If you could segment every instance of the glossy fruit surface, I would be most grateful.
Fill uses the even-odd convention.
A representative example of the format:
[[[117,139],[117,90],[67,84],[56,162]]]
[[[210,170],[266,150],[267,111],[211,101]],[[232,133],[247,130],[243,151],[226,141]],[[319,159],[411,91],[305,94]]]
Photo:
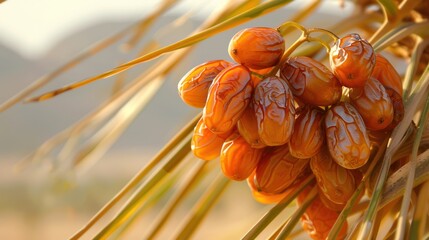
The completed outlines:
[[[339,215],[336,211],[330,209],[323,204],[319,197],[316,197],[315,199],[306,210],[301,218],[301,222],[304,229],[309,234],[312,239],[317,240],[323,240],[327,239],[328,234],[336,221]],[[308,193],[308,188],[299,194],[297,199],[298,205],[302,205],[306,198]],[[348,226],[346,221],[343,226],[338,235],[338,239],[344,239],[347,233]]]
[[[293,183],[304,170],[308,165],[310,159],[299,159],[294,157],[290,154],[287,146],[280,146],[275,148],[267,150],[263,155],[256,169],[255,178],[255,183],[258,189],[259,190],[268,193],[273,194],[277,194],[282,192]]]
[[[179,94],[183,101],[189,105],[194,107],[203,108],[205,105],[210,85],[211,85],[213,80],[222,70],[231,65],[232,64],[224,60],[212,60],[199,65],[190,70],[187,74],[182,77],[178,84],[178,88]]]
[[[318,197],[320,200],[325,206],[326,207],[338,213],[340,213],[344,208],[346,204],[338,204],[333,202],[324,195],[326,194],[321,193],[321,189],[319,187],[318,189],[319,193]]]
[[[393,119],[394,115],[394,111],[393,107],[392,102],[384,87],[378,80],[374,78],[370,78],[362,88],[353,88],[349,91],[349,95],[350,103],[354,106],[361,116],[364,122],[367,129],[372,130],[381,130],[385,128],[390,125]]]
[[[304,56],[290,57],[281,67],[280,72],[282,78],[287,80],[295,97],[305,103],[316,106],[329,106],[339,101],[342,93],[342,87],[337,78],[329,69],[319,62],[308,57]]]
[[[346,36],[338,40],[331,49],[330,54],[330,62],[331,68],[338,79],[343,86],[354,88],[359,87],[363,87],[366,81],[371,75],[375,65],[375,53],[371,45],[357,34],[353,33]]]
[[[401,78],[399,74],[393,66],[384,56],[380,54],[376,54],[376,61],[374,69],[372,73],[372,77],[376,78],[383,86],[392,88],[394,90],[402,97],[403,91]]]
[[[258,131],[261,141],[268,146],[277,146],[282,145],[288,142],[291,136],[295,119],[295,112],[293,96],[286,82],[277,77],[268,77],[262,81],[256,86],[253,99],[254,110],[258,127]]]
[[[342,102],[328,110],[325,116],[325,129],[327,144],[332,157],[341,166],[348,169],[353,169],[361,167],[368,161],[370,154],[370,143],[363,120],[355,108],[349,103]]]
[[[280,202],[280,201],[291,193],[295,188],[299,186],[298,184],[293,184],[284,191],[282,193],[274,194],[267,193],[259,190],[258,189],[255,183],[255,172],[254,172],[247,178],[247,182],[252,194],[253,198],[260,203],[267,204],[271,204]]]
[[[210,131],[205,124],[202,118],[201,118],[194,129],[193,135],[191,143],[191,148],[194,155],[199,158],[205,160],[211,160],[217,158],[220,154],[222,146],[224,142],[227,137],[223,136],[219,136]]]
[[[253,107],[253,102],[250,102],[248,106],[244,112],[242,116],[238,121],[237,123],[237,127],[238,131],[243,138],[249,143],[251,147],[256,148],[262,148],[266,146],[260,139],[258,131],[258,127],[255,114]]]
[[[320,194],[322,194],[332,202],[341,205],[345,205],[356,189],[355,177],[352,172],[352,170],[346,169],[337,164],[332,158],[328,150],[323,148],[318,154],[311,158],[310,165],[311,169],[317,180],[317,183],[320,190]]]
[[[227,139],[224,143],[222,147],[220,158],[221,162],[221,168],[225,176],[233,180],[240,181],[244,180],[249,177],[251,173],[255,170],[258,163],[261,158],[263,150],[253,148],[245,141],[243,137],[238,134],[234,134]]]
[[[251,101],[252,92],[253,88],[250,79],[250,73],[244,66],[238,65],[234,65],[223,70],[215,79],[209,90],[207,101],[203,111],[203,119],[208,128],[213,132],[219,134],[225,133],[234,128],[237,122],[247,107],[249,102]]]
[[[264,27],[254,27],[245,29],[244,29],[235,34],[230,41],[228,51],[230,56],[238,63],[252,69],[262,69],[274,66],[278,63],[285,49],[284,39],[276,29]]]
[[[397,93],[394,89],[387,87],[385,87],[386,91],[390,98],[392,103],[394,112],[393,119],[390,125],[385,128],[385,130],[392,130],[401,122],[403,118],[405,113],[403,101],[401,95]]]
[[[290,152],[294,157],[301,158],[309,158],[313,156],[318,153],[324,142],[325,136],[323,124],[324,117],[324,113],[321,109],[315,108],[305,108],[299,115],[294,124],[294,132],[293,132],[289,142],[289,148]]]

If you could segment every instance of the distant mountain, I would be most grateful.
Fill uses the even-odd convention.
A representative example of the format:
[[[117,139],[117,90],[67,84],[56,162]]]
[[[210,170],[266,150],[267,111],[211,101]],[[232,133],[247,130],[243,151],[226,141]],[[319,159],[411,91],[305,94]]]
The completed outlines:
[[[27,153],[33,150],[47,139],[92,111],[110,96],[115,77],[100,81],[45,102],[30,104],[20,104],[3,113],[0,113],[0,153]],[[24,59],[16,53],[4,46],[0,45],[0,102],[6,100],[43,75],[53,71],[93,44],[129,26],[133,22],[103,22],[89,27],[67,37],[55,46],[41,59],[34,61]],[[178,100],[177,89],[177,82],[181,76],[174,76],[173,79],[169,79],[151,104],[145,110],[144,116],[140,116],[118,143],[118,147],[153,148],[165,143],[186,120],[191,117],[195,110],[185,105]],[[128,39],[129,35],[124,40],[111,46],[57,78],[37,93],[44,92],[100,73],[136,57],[139,49],[126,53],[119,50],[121,45]],[[149,31],[147,36],[152,36],[163,26],[173,21],[174,17],[166,17],[156,24]],[[148,63],[126,72],[127,79],[133,79],[152,63]],[[192,66],[182,66],[182,74]],[[183,33],[191,31],[189,24],[180,37],[184,37]],[[147,41],[149,37],[144,37],[141,46]],[[175,41],[172,37],[169,41]]]

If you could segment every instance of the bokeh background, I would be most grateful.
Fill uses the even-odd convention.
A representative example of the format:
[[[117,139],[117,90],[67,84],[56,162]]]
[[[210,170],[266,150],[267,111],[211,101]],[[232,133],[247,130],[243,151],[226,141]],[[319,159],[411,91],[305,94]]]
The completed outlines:
[[[88,164],[85,168],[77,170],[70,169],[53,156],[45,161],[20,166],[23,160],[47,139],[85,116],[111,96],[115,86],[115,77],[94,83],[45,102],[18,105],[0,114],[0,239],[66,239],[81,227],[185,124],[199,111],[181,103],[177,93],[177,81],[193,66],[212,59],[230,59],[227,53],[228,40],[240,29],[251,26],[261,26],[276,27],[289,18],[301,6],[313,2],[300,0],[266,16],[220,34],[199,44],[189,57],[184,58],[153,100],[142,112],[107,153],[99,161]],[[51,72],[93,44],[122,30],[151,12],[161,1],[136,1],[128,0],[118,1],[86,0],[64,1],[42,0],[37,1],[21,0],[9,0],[0,4],[0,103],[5,101],[43,75]],[[213,9],[225,1],[201,1],[183,0],[156,21],[134,51],[123,51],[124,40],[110,47],[57,78],[37,93],[41,93],[105,71],[136,57],[141,47],[152,38],[163,46],[183,38],[199,25]],[[226,197],[220,201],[196,234],[194,239],[236,239],[243,235],[262,215],[270,206],[259,204],[253,200],[245,182],[232,184],[226,193]],[[342,8],[339,1],[324,1],[315,14],[301,24],[311,27],[329,27],[340,18],[346,18],[352,11],[351,3],[346,1]],[[153,63],[143,63],[125,74],[126,79],[131,79]],[[155,209],[137,223],[142,232],[151,223],[152,216],[159,210]],[[142,239],[137,232],[129,239]],[[170,226],[182,220],[179,214]],[[288,44],[295,39],[286,40]]]

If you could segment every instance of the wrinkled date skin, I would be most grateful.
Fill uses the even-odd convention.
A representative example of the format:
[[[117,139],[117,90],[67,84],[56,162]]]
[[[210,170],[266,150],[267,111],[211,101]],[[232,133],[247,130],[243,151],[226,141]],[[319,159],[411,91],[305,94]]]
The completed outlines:
[[[225,176],[233,180],[240,181],[244,180],[249,177],[256,168],[258,163],[261,158],[263,151],[262,149],[257,149],[253,148],[238,134],[234,134],[225,141],[222,147],[220,158],[221,162],[221,168]]]
[[[266,146],[267,145],[263,144],[259,137],[258,131],[258,127],[254,110],[252,101],[250,102],[248,106],[244,112],[242,116],[238,121],[237,123],[237,127],[238,131],[243,138],[249,143],[252,148],[262,148]]]
[[[290,152],[294,157],[301,158],[309,158],[313,156],[318,153],[322,146],[324,142],[325,136],[323,125],[324,116],[324,112],[320,109],[316,108],[307,108],[303,110],[295,121],[294,128],[294,132],[293,132],[289,142],[289,148]]]
[[[294,96],[305,103],[316,106],[329,106],[339,101],[342,94],[342,87],[335,75],[325,66],[317,61],[305,56],[291,57],[281,66],[280,73],[282,78],[288,81]]]
[[[192,69],[185,75],[182,78],[179,82],[178,87],[179,94],[183,101],[189,105],[195,107],[199,108],[203,108],[206,102],[209,88],[213,80],[222,70],[226,68],[232,64],[224,60],[214,60],[202,64],[197,66]]]
[[[385,87],[386,91],[386,92],[390,98],[393,106],[394,114],[393,119],[390,125],[385,128],[384,130],[389,131],[394,129],[402,120],[404,116],[404,107],[402,98],[400,94],[398,93],[393,89],[389,87]]]
[[[342,102],[328,110],[325,116],[325,129],[327,144],[332,157],[341,166],[348,169],[355,169],[361,167],[368,161],[370,154],[370,143],[363,120],[355,108],[349,103]]]
[[[394,109],[391,100],[384,87],[378,80],[374,78],[370,78],[366,83],[363,88],[353,88],[349,91],[349,95],[350,103],[354,106],[361,116],[364,122],[367,129],[372,130],[381,130],[386,128],[392,122],[394,115]]]
[[[224,69],[214,80],[210,88],[206,104],[203,110],[203,119],[208,128],[213,132],[219,134],[225,133],[234,128],[238,120],[242,115],[251,100],[252,92],[253,88],[250,79],[251,79],[249,71],[244,66],[236,65]]]
[[[317,240],[325,240],[336,221],[339,215],[336,211],[332,210],[325,206],[319,197],[316,197],[304,213],[301,218],[301,222],[304,230],[309,234],[312,239]],[[309,187],[302,192],[298,195],[297,199],[298,205],[302,205],[306,198],[309,191]],[[343,239],[346,237],[348,225],[346,221],[343,226],[338,235],[338,239]]]
[[[247,179],[247,183],[252,193],[253,198],[257,201],[264,204],[268,204],[277,203],[281,201],[284,198],[289,195],[294,191],[301,186],[301,180],[305,178],[303,177],[298,177],[298,179],[290,186],[286,188],[287,189],[282,192],[277,194],[268,193],[258,190],[258,189],[255,183],[255,172],[253,172]]]
[[[195,156],[201,159],[206,160],[211,160],[217,158],[220,154],[222,146],[229,134],[226,134],[222,136],[219,136],[210,131],[205,124],[202,118],[201,118],[194,129],[193,135],[191,143],[191,148]]]
[[[255,114],[258,127],[258,131],[261,141],[268,146],[278,146],[287,143],[292,135],[295,118],[295,112],[293,96],[286,82],[278,77],[268,77],[259,83],[255,89],[253,100]]]
[[[228,51],[230,56],[238,63],[252,69],[262,69],[274,66],[278,63],[285,50],[285,46],[284,39],[276,29],[261,27],[250,28],[244,29],[235,34],[230,41]]]
[[[325,206],[326,207],[332,210],[337,212],[341,212],[344,209],[345,205],[346,204],[338,204],[333,202],[325,196],[326,195],[320,192],[323,191],[319,188],[318,187],[319,194],[318,196],[321,201]]]
[[[345,205],[349,199],[353,194],[356,188],[355,178],[352,172],[352,170],[346,169],[337,164],[332,158],[328,150],[329,149],[323,149],[317,154],[311,158],[310,165],[311,169],[317,180],[317,183],[321,193],[334,203],[342,205]]]
[[[399,74],[393,66],[385,57],[380,54],[376,54],[376,61],[374,69],[372,73],[372,77],[376,78],[384,87],[388,87],[393,89],[394,90],[402,97],[403,91],[401,78]]]
[[[296,179],[301,175],[309,163],[309,159],[299,159],[294,157],[290,154],[287,146],[281,146],[273,149],[267,150],[263,155],[256,169],[255,178],[255,183],[259,191],[260,191],[272,194],[276,194],[281,193],[294,183]]]
[[[330,54],[330,62],[331,68],[343,86],[354,88],[363,87],[368,78],[370,77],[374,68],[376,58],[375,53],[371,45],[357,34],[350,34],[338,40],[331,49]]]

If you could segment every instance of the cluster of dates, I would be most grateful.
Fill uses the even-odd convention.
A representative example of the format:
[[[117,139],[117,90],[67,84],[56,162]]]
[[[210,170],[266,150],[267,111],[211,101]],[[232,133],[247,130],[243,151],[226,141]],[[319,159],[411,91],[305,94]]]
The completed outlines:
[[[273,28],[256,27],[242,30],[231,39],[228,50],[235,63],[222,60],[215,60],[204,63],[190,70],[179,82],[179,93],[184,102],[194,107],[203,108],[203,115],[195,128],[192,140],[192,152],[198,157],[205,160],[220,158],[223,174],[234,180],[247,180],[254,196],[258,201],[266,203],[278,202],[293,190],[305,178],[312,174],[316,177],[319,193],[302,218],[304,227],[314,239],[323,239],[362,179],[360,169],[369,160],[372,142],[380,141],[378,137],[391,130],[401,121],[403,113],[401,80],[395,69],[382,55],[376,54],[369,43],[357,34],[350,34],[335,42],[329,54],[331,70],[318,61],[304,56],[282,57],[285,51],[284,38]],[[298,204],[305,196],[305,192],[298,197]]]

